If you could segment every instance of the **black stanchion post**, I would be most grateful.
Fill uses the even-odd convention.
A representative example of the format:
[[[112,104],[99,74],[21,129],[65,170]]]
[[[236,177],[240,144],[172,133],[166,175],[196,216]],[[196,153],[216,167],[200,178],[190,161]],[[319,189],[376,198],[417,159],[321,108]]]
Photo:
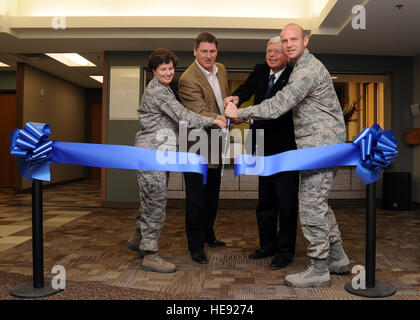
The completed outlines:
[[[395,287],[390,283],[382,281],[375,281],[376,249],[376,182],[368,184],[366,188],[366,252],[365,257],[366,261],[365,270],[365,288],[359,287],[354,289],[352,281],[345,285],[345,290],[355,295],[366,297],[386,297],[394,294],[396,291]]]
[[[10,290],[10,294],[17,297],[26,298],[33,298],[49,296],[64,290],[62,289],[56,289],[52,288],[50,281],[44,279],[43,247],[43,216],[42,193],[42,181],[40,180],[34,179],[32,185],[32,241],[33,251],[33,281],[20,284],[14,287]]]
[[[38,180],[33,180],[32,197],[32,221],[33,263],[33,288],[40,288],[44,287],[44,275],[43,252],[43,226],[42,197],[42,181]]]
[[[376,254],[376,183],[373,183],[366,186],[366,197],[367,201],[366,206],[366,248],[365,253],[366,267],[366,288],[375,288],[375,276]]]

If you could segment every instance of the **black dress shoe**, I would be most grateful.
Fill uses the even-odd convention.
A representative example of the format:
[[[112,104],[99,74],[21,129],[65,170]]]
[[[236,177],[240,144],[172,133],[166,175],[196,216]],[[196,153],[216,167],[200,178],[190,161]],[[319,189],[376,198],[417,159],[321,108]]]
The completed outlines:
[[[281,269],[291,264],[292,260],[283,258],[284,257],[275,256],[271,262],[269,266],[271,270],[276,270]]]
[[[260,259],[272,256],[274,256],[274,252],[275,253],[273,249],[264,248],[260,248],[253,252],[254,253],[249,254],[248,258],[251,259]]]
[[[204,253],[205,252],[191,252],[191,256],[192,260],[198,263],[203,264],[207,264],[208,262],[206,257]]]
[[[211,241],[207,241],[205,242],[209,245],[207,246],[214,247],[221,247],[226,245],[226,243],[215,239]]]

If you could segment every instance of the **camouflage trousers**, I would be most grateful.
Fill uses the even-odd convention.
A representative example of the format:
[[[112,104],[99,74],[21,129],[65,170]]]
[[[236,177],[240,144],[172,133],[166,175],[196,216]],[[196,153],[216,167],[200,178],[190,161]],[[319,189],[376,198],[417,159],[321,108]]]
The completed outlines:
[[[336,169],[327,168],[327,169],[300,171],[301,179],[301,183],[299,191],[299,213],[301,226],[303,234],[309,242],[307,254],[310,258],[320,259],[324,259],[328,258],[330,244],[334,243],[341,240],[341,235],[333,212],[328,203],[328,199],[329,193],[332,187]]]
[[[140,208],[136,220],[136,229],[140,232],[141,236],[140,249],[147,251],[158,251],[158,240],[166,218],[167,190],[169,176],[169,172],[157,171],[138,170],[137,174],[139,186],[139,196]]]

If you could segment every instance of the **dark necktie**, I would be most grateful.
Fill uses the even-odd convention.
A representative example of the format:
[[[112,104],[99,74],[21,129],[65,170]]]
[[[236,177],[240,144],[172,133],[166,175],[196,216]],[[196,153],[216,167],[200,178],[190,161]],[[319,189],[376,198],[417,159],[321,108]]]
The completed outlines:
[[[275,76],[276,75],[272,74],[269,79],[266,95],[267,98],[269,94],[271,89],[272,88],[274,84]]]

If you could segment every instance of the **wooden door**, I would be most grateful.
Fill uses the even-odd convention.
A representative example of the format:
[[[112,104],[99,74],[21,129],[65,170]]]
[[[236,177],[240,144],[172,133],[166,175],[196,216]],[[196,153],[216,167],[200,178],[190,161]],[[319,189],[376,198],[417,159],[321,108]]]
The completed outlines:
[[[15,161],[10,155],[9,149],[10,139],[10,135],[16,126],[16,93],[0,93],[0,110],[1,114],[0,119],[0,157],[1,161],[0,168],[0,187],[14,187],[14,165]]]

